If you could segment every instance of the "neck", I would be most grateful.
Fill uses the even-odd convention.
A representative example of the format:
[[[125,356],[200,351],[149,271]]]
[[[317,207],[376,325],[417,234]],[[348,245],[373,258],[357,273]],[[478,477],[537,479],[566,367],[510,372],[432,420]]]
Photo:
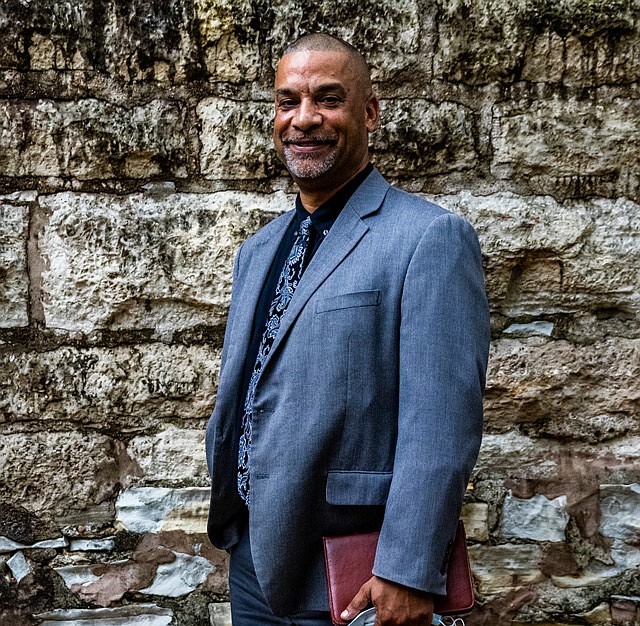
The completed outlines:
[[[369,161],[367,157],[361,166],[350,176],[338,185],[334,185],[329,188],[325,186],[314,187],[313,184],[309,184],[310,181],[300,180],[295,181],[298,185],[300,192],[300,199],[304,207],[310,214],[314,213],[317,209],[345,186],[366,167]]]

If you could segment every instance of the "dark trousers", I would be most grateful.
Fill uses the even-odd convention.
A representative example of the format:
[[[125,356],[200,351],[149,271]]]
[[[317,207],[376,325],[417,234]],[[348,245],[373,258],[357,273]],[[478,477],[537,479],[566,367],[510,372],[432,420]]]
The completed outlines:
[[[277,616],[273,614],[263,594],[255,573],[251,552],[248,523],[244,530],[240,542],[232,548],[230,557],[229,580],[232,620],[233,626],[332,626],[329,612],[307,611],[284,617]]]

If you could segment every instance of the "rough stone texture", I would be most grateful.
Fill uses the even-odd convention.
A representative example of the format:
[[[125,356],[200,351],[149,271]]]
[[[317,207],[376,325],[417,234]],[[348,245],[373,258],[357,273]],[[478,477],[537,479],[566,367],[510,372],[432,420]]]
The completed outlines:
[[[372,145],[373,157],[377,166],[389,176],[401,178],[409,178],[417,171],[424,175],[437,175],[473,169],[478,162],[474,144],[475,122],[471,109],[454,102],[446,102],[435,104],[427,99],[404,99],[384,100],[381,104],[382,127],[375,133]]]
[[[109,432],[119,425],[133,429],[160,425],[158,420],[175,418],[186,419],[204,418],[210,414],[216,387],[220,353],[218,346],[149,343],[129,346],[75,348],[64,347],[45,352],[26,352],[14,350],[0,353],[1,380],[0,411],[3,421],[17,425],[44,420],[51,422],[58,420],[75,421],[98,430]],[[0,445],[11,445],[1,439]]]
[[[271,141],[272,115],[272,103],[258,103],[245,107],[239,107],[238,102],[230,99],[210,98],[200,102],[196,111],[202,125],[202,145],[200,165],[201,171],[206,178],[215,179],[225,179],[264,178],[282,170]]]
[[[510,544],[507,543],[499,546],[473,546],[469,551],[473,573],[478,584],[478,591],[483,594],[495,594],[516,587],[541,582],[546,578],[539,569],[537,564],[541,559],[541,552],[539,547],[535,546]]]
[[[178,530],[202,533],[206,531],[206,521],[209,504],[209,488],[191,488],[177,489],[142,487],[122,491],[115,503],[116,513],[116,522],[122,527],[130,531],[139,533]]]
[[[640,341],[614,338],[582,347],[561,339],[555,340],[528,338],[519,340],[509,338],[496,341],[491,352],[486,395],[486,424],[489,431],[505,432],[514,426],[526,435],[558,437],[565,440],[586,440],[594,443],[640,432],[640,423],[637,419],[640,403]]]
[[[227,626],[226,553],[214,550],[205,538],[208,481],[203,451],[205,421],[213,406],[235,254],[240,243],[273,217],[292,207],[295,190],[271,146],[271,86],[278,55],[297,35],[317,29],[346,37],[366,53],[381,102],[381,126],[371,139],[373,162],[393,181],[467,217],[477,229],[483,250],[492,318],[493,341],[485,405],[485,437],[464,508],[479,601],[468,626],[549,625],[617,626],[638,621],[639,570],[640,398],[640,2],[636,0],[405,0],[302,3],[298,0],[5,0],[0,6],[0,566],[0,623],[34,626],[83,623],[89,626]]]
[[[211,626],[232,626],[230,607],[230,603],[218,603],[209,605],[210,621]]]
[[[502,506],[502,523],[500,533],[505,538],[531,539],[537,541],[548,541],[557,542],[565,540],[565,531],[569,518],[566,509],[566,495],[550,500],[542,496],[535,496],[526,500],[513,497],[512,492],[509,491]]]
[[[206,580],[207,576],[214,571],[214,567],[203,557],[174,553],[176,558],[173,562],[160,564],[157,569],[155,577],[150,586],[140,590],[142,594],[172,597],[178,597],[187,595],[193,591]]]
[[[143,81],[155,82],[161,85],[179,84],[198,74],[200,68],[196,43],[194,4],[183,0],[167,0],[150,4],[131,0],[120,2],[109,2],[104,4],[104,23],[102,48],[104,53],[103,63],[106,70],[115,77],[125,82],[137,83]]]
[[[560,104],[556,101],[532,101],[512,102],[496,106],[493,111],[492,138],[494,157],[491,170],[499,178],[510,178],[515,171],[524,176],[532,176],[534,184],[548,176],[556,178],[579,176],[603,182],[610,178],[626,178],[634,172],[637,156],[633,147],[640,136],[640,105],[635,99],[615,98],[610,102],[586,101],[572,98]]]
[[[237,245],[261,225],[258,207],[279,211],[289,208],[290,202],[283,193],[264,196],[234,192],[223,192],[216,194],[172,194],[160,199],[138,194],[124,198],[102,195],[57,194],[40,199],[40,204],[50,217],[41,234],[38,248],[47,266],[42,277],[44,314],[47,326],[72,331],[89,331],[99,328],[150,328],[160,335],[200,325],[217,326],[222,324],[230,296],[233,261]]]
[[[237,83],[259,79],[260,55],[259,43],[260,33],[254,26],[259,18],[257,6],[245,0],[238,1],[196,0],[196,10],[199,22],[199,31],[204,52],[205,65],[211,79]]]
[[[160,175],[182,177],[186,175],[185,162],[184,109],[175,103],[158,100],[131,109],[100,101],[87,99],[74,102],[57,102],[49,100],[0,101],[0,143],[0,169],[6,177],[34,176],[71,177],[81,180],[111,178],[144,178]]]
[[[631,545],[638,545],[640,537],[640,484],[632,484],[630,485],[602,485],[600,491],[601,502],[600,533],[604,536],[622,540]]]
[[[0,474],[3,478],[0,488],[0,497],[10,499],[15,492],[15,485],[21,485],[20,500],[22,505],[32,510],[51,513],[60,521],[80,512],[87,512],[112,499],[121,487],[128,484],[140,472],[128,457],[124,443],[106,436],[80,432],[50,432],[5,434],[0,441]]]
[[[640,274],[640,205],[621,199],[614,201],[599,199],[561,204],[549,196],[520,197],[510,193],[479,197],[466,192],[451,196],[436,196],[437,202],[466,216],[477,228],[486,259],[486,278],[492,306],[508,317],[575,314],[634,320],[640,311]],[[630,323],[630,331],[637,333],[637,324]]]
[[[8,328],[28,325],[28,289],[29,285],[27,261],[27,244],[29,217],[29,208],[27,203],[34,198],[32,194],[18,193],[0,197],[0,328]]]
[[[464,522],[466,534],[468,540],[485,541],[489,540],[488,515],[489,508],[487,503],[480,502],[478,503],[468,503],[463,506],[461,516]]]
[[[133,591],[147,596],[151,595],[169,598],[180,598],[188,595],[197,588],[221,595],[227,592],[226,574],[227,564],[226,553],[215,550],[208,542],[202,533],[188,534],[179,530],[145,535],[136,543],[128,558],[121,558],[123,552],[117,551],[110,555],[86,555],[81,564],[75,564],[77,559],[69,564],[59,565],[54,563],[55,573],[59,575],[68,589],[84,601],[104,607],[117,605],[126,594]],[[58,557],[58,563],[70,560]]]
[[[165,485],[176,485],[191,481],[195,484],[208,485],[208,474],[205,456],[201,453],[204,449],[204,429],[190,429],[170,427],[156,434],[135,437],[128,443],[128,452],[132,459],[141,469],[147,482],[156,482]]]
[[[172,621],[173,615],[172,611],[150,604],[142,604],[135,606],[129,606],[112,609],[97,609],[93,610],[83,609],[53,611],[39,614],[38,618],[42,619],[41,626],[76,626],[80,624],[84,626],[122,626],[126,624],[130,626],[168,626]]]
[[[418,3],[410,0],[389,0],[383,7],[372,0],[346,0],[337,5],[326,0],[311,5],[285,0],[275,0],[268,5],[276,18],[269,34],[275,52],[274,62],[280,52],[301,32],[329,31],[354,43],[365,55],[373,68],[372,75],[375,80],[400,80],[416,68],[423,59],[420,53],[420,18]],[[432,11],[428,9],[424,12],[427,23]]]

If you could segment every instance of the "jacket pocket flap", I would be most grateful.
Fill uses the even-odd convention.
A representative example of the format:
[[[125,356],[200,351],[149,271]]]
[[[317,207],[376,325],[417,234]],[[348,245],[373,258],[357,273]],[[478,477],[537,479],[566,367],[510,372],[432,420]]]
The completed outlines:
[[[340,505],[382,505],[386,504],[393,473],[389,472],[343,471],[330,471],[327,476],[326,499],[329,504]]]
[[[380,301],[380,290],[369,290],[365,291],[346,293],[321,299],[316,304],[316,313],[340,309],[356,307],[373,306],[378,305]]]

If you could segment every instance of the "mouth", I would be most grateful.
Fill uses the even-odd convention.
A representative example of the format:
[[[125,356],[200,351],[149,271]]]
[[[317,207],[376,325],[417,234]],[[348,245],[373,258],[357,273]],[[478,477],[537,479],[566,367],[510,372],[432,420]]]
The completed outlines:
[[[283,145],[287,148],[300,152],[307,153],[318,151],[326,147],[334,147],[337,143],[337,139],[326,137],[310,137],[290,138],[292,137],[283,139]]]

